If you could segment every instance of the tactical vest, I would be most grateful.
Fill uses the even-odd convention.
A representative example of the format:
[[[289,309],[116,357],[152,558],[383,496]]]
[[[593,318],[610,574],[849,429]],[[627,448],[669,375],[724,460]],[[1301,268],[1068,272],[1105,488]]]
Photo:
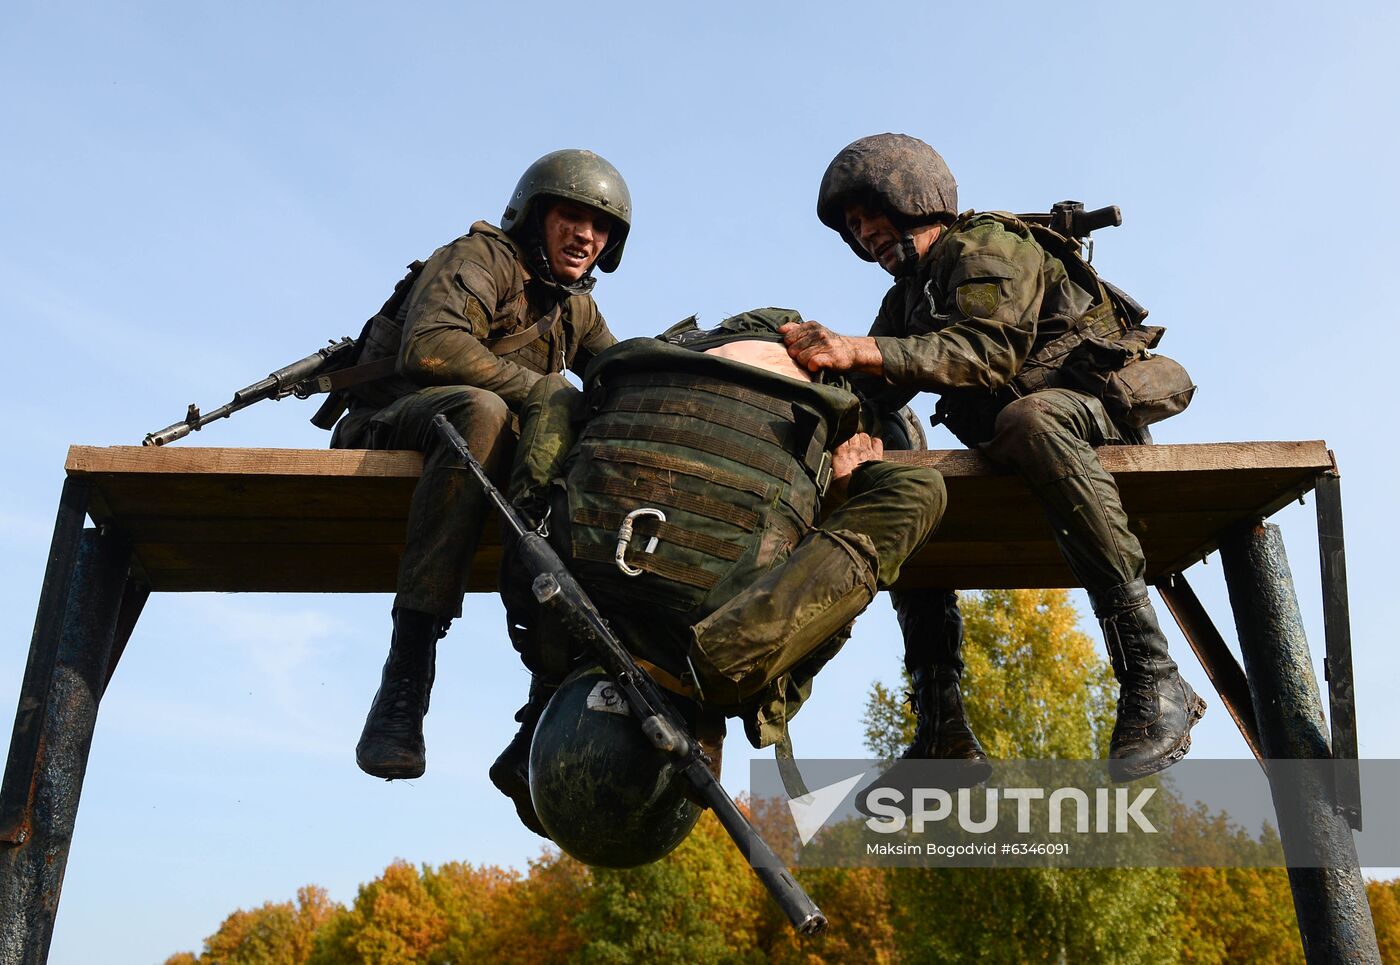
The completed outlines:
[[[819,498],[829,477],[832,444],[849,432],[858,412],[858,399],[843,388],[787,378],[748,365],[648,338],[625,341],[599,356],[587,372],[586,420],[566,479],[572,555],[579,576],[605,610],[640,603],[686,615],[677,625],[687,626],[705,616],[786,556],[817,519]],[[620,539],[631,513],[630,541]]]
[[[991,398],[980,400],[951,393],[940,400],[933,423],[945,422],[967,444],[974,445],[990,437],[990,423],[999,409],[1015,399],[1046,388],[1067,387],[1099,397],[1127,442],[1150,442],[1146,426],[1185,409],[1196,388],[1183,368],[1170,358],[1150,354],[1165,333],[1164,327],[1143,325],[1149,312],[1127,293],[1102,279],[1082,254],[1080,243],[1044,225],[1025,221],[1004,212],[981,212],[962,216],[953,231],[973,220],[994,220],[1015,234],[1028,235],[1047,253],[1061,263],[1070,281],[1090,296],[1090,305],[1080,314],[1039,318],[1040,334],[1017,375]]]

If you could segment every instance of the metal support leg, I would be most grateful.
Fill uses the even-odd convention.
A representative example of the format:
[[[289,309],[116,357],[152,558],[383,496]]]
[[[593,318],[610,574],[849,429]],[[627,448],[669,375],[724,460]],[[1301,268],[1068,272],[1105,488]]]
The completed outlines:
[[[1362,826],[1359,768],[1353,764],[1358,758],[1358,743],[1341,499],[1339,475],[1334,472],[1319,477],[1315,491],[1321,571],[1326,658],[1324,664],[1328,688],[1333,756],[1339,763],[1336,770],[1338,804],[1353,829],[1360,831]]]
[[[1265,760],[1259,738],[1258,727],[1245,674],[1184,576],[1178,572],[1155,584],[1158,591],[1240,731],[1252,753],[1261,763]]]
[[[55,534],[55,549],[46,578],[16,724],[16,744],[22,740],[33,752],[12,745],[4,786],[5,801],[19,802],[19,820],[0,847],[0,965],[42,965],[47,957],[100,698],[106,685],[119,632],[129,634],[147,591],[129,584],[131,549],[125,540],[90,529],[73,536],[68,487]],[[70,576],[66,583],[59,579],[65,569]]]
[[[1280,531],[1275,525],[1263,523],[1228,534],[1221,544],[1221,556],[1263,748],[1266,759],[1327,759],[1331,756],[1320,699]],[[1285,855],[1299,850],[1326,857],[1326,867],[1290,867],[1288,871],[1303,945],[1307,962],[1380,962],[1375,932],[1349,826],[1338,809],[1333,785],[1321,768],[1303,780],[1277,781],[1271,785]]]

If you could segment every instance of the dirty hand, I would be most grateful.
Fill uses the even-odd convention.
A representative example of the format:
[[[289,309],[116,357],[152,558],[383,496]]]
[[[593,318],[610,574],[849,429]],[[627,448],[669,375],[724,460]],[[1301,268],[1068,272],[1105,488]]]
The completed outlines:
[[[863,463],[882,460],[884,451],[882,440],[863,433],[856,433],[836,448],[832,454],[832,475],[827,494],[828,501],[842,502],[846,498],[851,474]]]
[[[814,372],[825,370],[840,372],[854,371],[871,374],[881,374],[883,370],[882,359],[874,338],[841,336],[817,322],[791,322],[779,327],[789,354],[799,366]]]

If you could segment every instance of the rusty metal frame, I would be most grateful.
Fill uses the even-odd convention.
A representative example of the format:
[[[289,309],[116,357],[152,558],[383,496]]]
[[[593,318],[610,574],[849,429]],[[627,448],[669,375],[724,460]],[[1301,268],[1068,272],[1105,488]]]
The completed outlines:
[[[118,534],[83,528],[89,497],[87,484],[69,479],[63,489],[0,796],[0,960],[6,965],[42,965],[47,959],[99,704],[150,591],[133,577],[130,542]]]

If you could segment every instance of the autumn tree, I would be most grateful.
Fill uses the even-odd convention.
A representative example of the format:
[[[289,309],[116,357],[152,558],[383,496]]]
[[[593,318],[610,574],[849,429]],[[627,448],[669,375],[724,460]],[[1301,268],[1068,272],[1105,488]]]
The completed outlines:
[[[318,931],[340,911],[340,906],[330,901],[324,889],[312,884],[298,890],[296,902],[266,903],[252,910],[238,910],[227,917],[216,932],[205,940],[202,954],[181,953],[168,959],[164,965],[304,965],[311,955]]]

